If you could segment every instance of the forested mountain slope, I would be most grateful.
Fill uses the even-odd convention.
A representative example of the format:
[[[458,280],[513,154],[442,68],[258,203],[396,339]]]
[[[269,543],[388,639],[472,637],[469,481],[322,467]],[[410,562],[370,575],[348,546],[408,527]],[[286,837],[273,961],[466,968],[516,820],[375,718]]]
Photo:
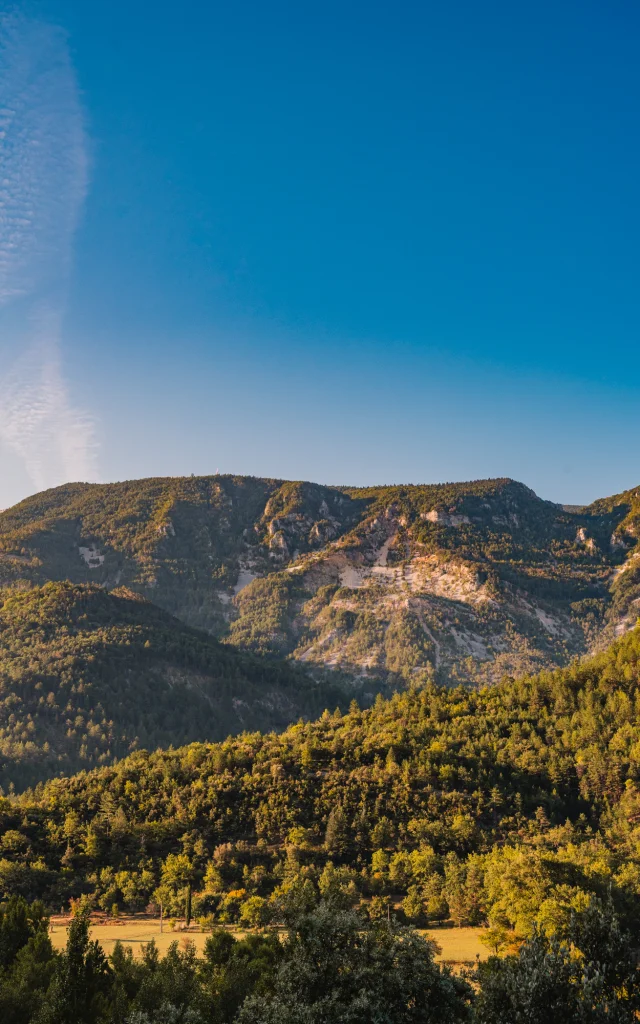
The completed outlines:
[[[167,905],[178,904],[188,880],[198,893],[197,905],[225,920],[236,920],[247,900],[265,911],[301,891],[301,885],[344,886],[351,899],[393,900],[411,920],[439,919],[450,915],[458,924],[490,918],[525,930],[537,916],[556,923],[594,895],[611,895],[625,914],[637,915],[640,896],[640,630],[634,630],[589,662],[477,690],[428,687],[396,694],[363,711],[355,707],[346,715],[324,713],[317,722],[296,724],[279,735],[246,734],[216,745],[195,744],[176,751],[133,754],[116,765],[53,781],[14,802],[3,802],[0,820],[4,860],[0,860],[0,889],[58,900],[88,890],[105,906],[144,906],[159,884]]]
[[[72,484],[39,494],[0,514],[0,586],[65,579],[114,587],[125,584],[193,626],[204,629],[239,647],[363,675],[409,680],[431,676],[440,681],[486,681],[567,662],[573,656],[598,648],[633,625],[640,609],[640,563],[636,556],[640,525],[640,491],[629,491],[581,509],[544,502],[525,486],[510,480],[360,489],[227,476],[145,480],[105,485]]]
[[[312,681],[297,666],[243,654],[187,626],[134,593],[121,588],[111,592],[94,585],[51,583],[25,591],[9,591],[0,607],[0,786],[23,786],[54,775],[110,762],[140,746],[152,749],[203,739],[215,740],[247,728],[281,728],[302,715],[313,715],[345,699],[344,690]]]

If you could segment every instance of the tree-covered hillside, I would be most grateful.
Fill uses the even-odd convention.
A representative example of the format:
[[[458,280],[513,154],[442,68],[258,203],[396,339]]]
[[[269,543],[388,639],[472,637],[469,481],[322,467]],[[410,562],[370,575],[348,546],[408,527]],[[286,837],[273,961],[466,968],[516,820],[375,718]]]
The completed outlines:
[[[479,690],[426,687],[378,699],[372,709],[325,713],[314,723],[298,723],[279,735],[251,733],[214,745],[194,744],[175,751],[137,752],[115,765],[50,782],[17,800],[2,803],[0,889],[56,902],[90,891],[102,907],[141,908],[154,898],[179,911],[187,884],[194,889],[194,907],[223,921],[268,919],[309,891],[342,889],[355,904],[362,899],[373,915],[392,903],[410,920],[424,923],[449,917],[459,924],[488,920],[522,934],[538,919],[557,927],[592,898],[610,898],[628,920],[640,910],[640,630],[634,631],[588,662]]]
[[[454,484],[353,488],[216,475],[208,477],[154,479],[102,485],[72,484],[39,494],[0,514],[0,585],[7,587],[56,580],[97,583],[111,589],[124,584],[190,624],[248,651],[303,661],[310,668],[328,668],[402,683],[429,677],[439,682],[485,682],[566,663],[572,658],[603,646],[634,623],[640,608],[640,564],[636,557],[640,511],[639,493],[632,490],[582,509],[544,502],[525,486],[506,479]]]
[[[50,776],[110,762],[141,746],[151,749],[198,740],[215,740],[248,728],[281,728],[302,715],[316,715],[328,701],[345,701],[344,690],[312,681],[295,666],[274,661],[266,662],[240,653],[204,633],[193,630],[133,592],[121,588],[110,592],[94,585],[51,583],[25,591],[7,591],[0,607],[0,786],[24,786]]]
[[[3,584],[69,579],[74,582],[91,582],[112,587],[127,584],[192,625],[219,632],[224,624],[222,595],[236,583],[238,556],[245,549],[244,532],[253,528],[277,482],[250,479],[189,478],[185,479],[153,479],[110,485],[71,484],[38,494],[0,514],[0,564]]]

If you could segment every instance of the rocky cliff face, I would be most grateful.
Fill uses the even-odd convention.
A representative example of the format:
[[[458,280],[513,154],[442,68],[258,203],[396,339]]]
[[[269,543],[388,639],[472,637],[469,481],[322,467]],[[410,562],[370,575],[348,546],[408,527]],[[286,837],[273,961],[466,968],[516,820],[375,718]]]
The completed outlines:
[[[509,480],[479,481],[464,484],[356,489],[241,477],[217,477],[147,480],[110,485],[72,485],[39,494],[0,515],[0,582],[5,586],[58,579],[98,583],[108,588],[125,584],[181,618],[242,648],[286,655],[312,666],[338,668],[354,675],[380,675],[404,681],[434,676],[443,681],[482,681],[567,661],[633,626],[640,612],[640,559],[635,555],[640,531],[640,491],[628,491],[583,509],[544,502],[525,486]]]

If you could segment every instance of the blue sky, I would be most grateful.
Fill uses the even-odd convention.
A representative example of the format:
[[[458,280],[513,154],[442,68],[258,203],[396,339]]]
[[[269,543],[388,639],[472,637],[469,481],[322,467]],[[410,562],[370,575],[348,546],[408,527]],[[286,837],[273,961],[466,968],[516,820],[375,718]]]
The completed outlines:
[[[630,3],[349,3],[149,3],[144,0],[46,0],[23,8],[31,19],[64,27],[84,122],[88,180],[64,290],[56,359],[68,404],[50,429],[65,423],[66,449],[36,476],[14,438],[2,448],[1,506],[43,485],[77,474],[97,479],[222,471],[350,483],[419,482],[510,475],[552,500],[581,503],[640,483],[639,122],[638,8]],[[5,350],[14,339],[5,314]]]

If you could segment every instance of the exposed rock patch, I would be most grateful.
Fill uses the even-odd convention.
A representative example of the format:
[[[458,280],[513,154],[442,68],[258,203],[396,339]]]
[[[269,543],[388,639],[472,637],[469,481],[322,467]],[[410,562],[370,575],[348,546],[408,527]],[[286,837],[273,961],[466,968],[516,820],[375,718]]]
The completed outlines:
[[[80,555],[88,567],[92,569],[100,567],[105,562],[105,556],[99,550],[95,544],[90,546],[79,546],[78,550]]]

